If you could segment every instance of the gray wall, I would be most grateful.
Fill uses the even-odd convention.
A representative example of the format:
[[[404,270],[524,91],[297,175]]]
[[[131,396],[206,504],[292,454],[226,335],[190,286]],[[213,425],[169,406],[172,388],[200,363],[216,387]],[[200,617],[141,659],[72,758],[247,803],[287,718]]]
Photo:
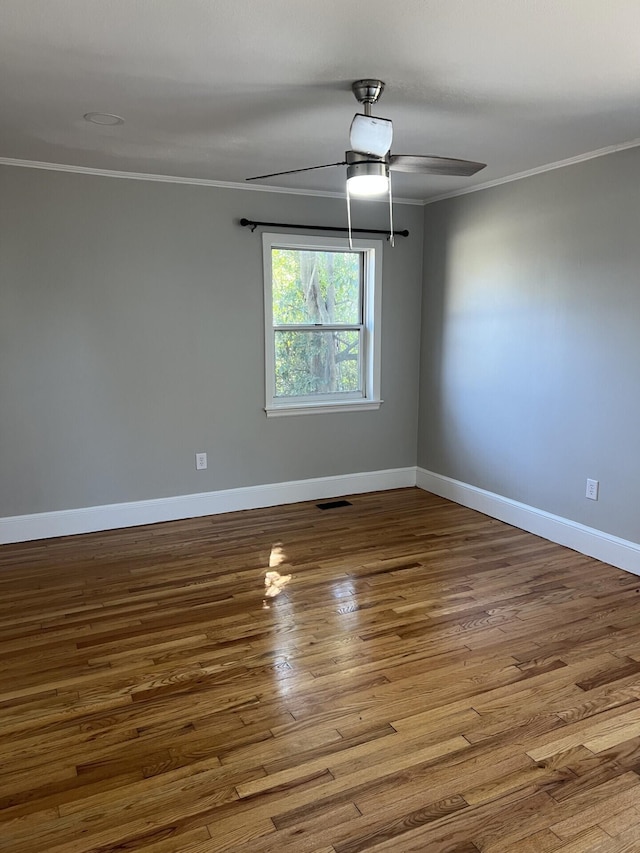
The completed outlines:
[[[412,236],[384,249],[382,408],[378,411],[266,419],[264,412],[263,280],[260,236],[232,223],[241,217],[308,223],[343,224],[347,216],[341,200],[87,176],[0,166],[0,517],[339,474],[414,465],[416,452],[422,249],[422,208],[403,205],[396,212],[398,226],[410,228]],[[385,227],[388,215],[384,204],[361,205],[355,210],[356,226]],[[195,472],[194,452],[208,451],[208,471]]]
[[[425,209],[425,250],[418,464],[425,468],[640,543],[640,181],[640,149],[636,148],[491,189],[430,205]],[[584,498],[586,477],[600,479],[600,500],[594,503]]]

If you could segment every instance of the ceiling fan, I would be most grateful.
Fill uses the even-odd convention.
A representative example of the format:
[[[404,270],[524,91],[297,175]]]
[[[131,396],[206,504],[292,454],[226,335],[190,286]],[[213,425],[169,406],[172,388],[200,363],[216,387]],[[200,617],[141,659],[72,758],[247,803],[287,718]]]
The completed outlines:
[[[391,239],[393,243],[392,205],[390,172],[394,171],[427,175],[459,176],[464,177],[471,176],[484,168],[486,164],[464,160],[428,155],[412,155],[392,154],[390,150],[393,136],[392,120],[371,115],[371,106],[376,104],[384,91],[385,85],[382,81],[374,79],[361,79],[352,83],[352,91],[357,101],[363,105],[363,113],[357,113],[353,118],[350,129],[350,150],[345,152],[345,159],[334,163],[289,170],[252,177],[245,180],[252,181],[337,166],[347,166],[347,179],[346,184],[349,226],[351,232],[350,196],[370,197],[388,194],[391,220]]]

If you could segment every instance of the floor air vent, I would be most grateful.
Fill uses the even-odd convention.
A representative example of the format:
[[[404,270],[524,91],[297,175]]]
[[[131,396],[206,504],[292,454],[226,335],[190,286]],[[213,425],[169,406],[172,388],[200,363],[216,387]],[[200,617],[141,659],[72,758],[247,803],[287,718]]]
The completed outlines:
[[[353,505],[348,500],[338,500],[336,501],[321,503],[316,504],[317,508],[324,510],[334,509]]]

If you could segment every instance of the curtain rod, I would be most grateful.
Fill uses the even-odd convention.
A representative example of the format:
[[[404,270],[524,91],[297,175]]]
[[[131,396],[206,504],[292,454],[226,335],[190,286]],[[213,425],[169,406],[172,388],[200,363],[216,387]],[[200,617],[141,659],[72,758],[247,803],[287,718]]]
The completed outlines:
[[[304,225],[285,223],[258,221],[243,218],[239,220],[239,224],[244,227],[250,227],[252,232],[259,226],[276,227],[291,229],[312,230],[331,231],[335,232],[348,233],[349,229],[344,227],[313,225]],[[354,228],[350,230],[355,233],[382,234],[389,236],[388,230],[358,228]],[[405,229],[406,230],[396,231],[393,233],[397,236],[409,237],[409,231]]]

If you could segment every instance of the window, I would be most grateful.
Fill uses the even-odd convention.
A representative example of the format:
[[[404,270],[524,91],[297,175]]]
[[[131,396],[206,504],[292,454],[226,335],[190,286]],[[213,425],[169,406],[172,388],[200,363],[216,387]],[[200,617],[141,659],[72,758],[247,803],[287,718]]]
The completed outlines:
[[[265,291],[266,408],[267,416],[379,408],[381,402],[379,386],[380,366],[379,354],[382,252],[382,241],[362,240],[349,249],[344,239],[264,233],[263,240]]]

